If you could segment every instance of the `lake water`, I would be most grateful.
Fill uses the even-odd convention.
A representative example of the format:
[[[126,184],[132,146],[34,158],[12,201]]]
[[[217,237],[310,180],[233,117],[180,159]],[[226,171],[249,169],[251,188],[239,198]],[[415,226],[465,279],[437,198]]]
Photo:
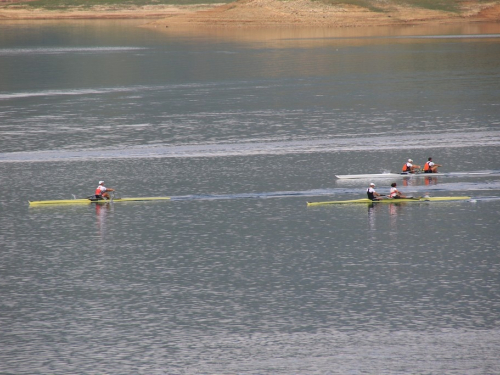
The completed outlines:
[[[0,374],[491,374],[500,372],[500,26],[496,25],[320,30],[209,30],[201,33],[139,27],[143,21],[0,22],[0,183],[3,193],[0,200]],[[401,191],[416,195],[474,197],[472,201],[416,204],[356,205],[307,207],[305,202],[362,198],[370,180],[340,181],[334,175],[398,171],[408,157],[422,165],[431,155],[444,172],[485,172],[489,174],[397,179]],[[29,207],[28,201],[90,196],[101,178],[122,197],[171,196],[171,201],[67,206]],[[387,194],[391,180],[375,180],[379,192]]]

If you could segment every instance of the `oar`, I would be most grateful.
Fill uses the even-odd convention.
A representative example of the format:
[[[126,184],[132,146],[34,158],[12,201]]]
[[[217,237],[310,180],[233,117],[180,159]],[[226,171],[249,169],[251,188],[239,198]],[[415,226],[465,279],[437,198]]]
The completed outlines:
[[[121,195],[118,195],[115,190],[113,190],[110,195],[110,197],[109,201],[112,202],[114,201],[112,200],[118,199],[122,199]]]

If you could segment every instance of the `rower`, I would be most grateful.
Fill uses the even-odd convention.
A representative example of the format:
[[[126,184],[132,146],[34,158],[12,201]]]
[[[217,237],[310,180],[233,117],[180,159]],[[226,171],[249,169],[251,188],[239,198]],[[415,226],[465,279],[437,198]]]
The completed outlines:
[[[408,159],[408,161],[404,164],[402,168],[402,172],[413,173],[414,173],[421,168],[419,165],[413,165],[413,161],[412,159]]]
[[[424,168],[424,173],[437,173],[437,168],[442,166],[442,165],[434,163],[432,160],[432,157],[429,157],[427,162],[425,163]]]
[[[111,188],[106,188],[104,185],[104,181],[100,180],[102,181],[99,181],[99,184],[95,191],[95,197],[99,199],[101,198],[106,199],[110,199],[110,194],[109,196],[108,192],[114,192],[115,190]]]
[[[370,183],[368,190],[367,188],[367,193],[368,199],[373,200],[371,201],[378,200],[383,199],[383,198],[380,194],[375,191],[375,185],[374,183]]]
[[[389,193],[389,198],[397,199],[404,198],[408,198],[400,192],[397,188],[397,184],[395,182],[391,184],[390,195]]]

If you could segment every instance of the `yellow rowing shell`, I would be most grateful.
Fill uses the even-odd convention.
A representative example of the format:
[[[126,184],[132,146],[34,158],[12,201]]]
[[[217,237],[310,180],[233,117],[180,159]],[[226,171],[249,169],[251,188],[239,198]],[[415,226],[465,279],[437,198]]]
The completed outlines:
[[[101,200],[93,201],[87,198],[81,199],[56,200],[34,201],[29,201],[29,206],[52,205],[85,204],[95,203],[100,204],[113,202],[114,203],[124,202],[145,201],[155,201],[170,200],[170,197],[139,197],[135,198],[116,198],[112,200]]]
[[[453,201],[470,200],[472,197],[464,196],[447,196],[443,197],[432,197],[416,198],[412,199],[408,198],[394,199],[385,199],[372,201],[372,200],[366,198],[364,199],[349,200],[341,201],[335,201],[313,202],[307,202],[307,206],[329,205],[332,204],[346,204],[369,203],[392,203],[415,202],[432,202]]]

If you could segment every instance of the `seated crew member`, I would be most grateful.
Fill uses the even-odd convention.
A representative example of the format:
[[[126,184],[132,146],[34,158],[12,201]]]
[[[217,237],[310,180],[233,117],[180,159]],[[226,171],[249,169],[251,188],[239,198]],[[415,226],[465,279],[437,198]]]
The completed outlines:
[[[415,173],[415,171],[421,168],[419,165],[412,165],[413,161],[412,159],[408,159],[408,160],[403,166],[402,171],[405,172],[411,173]]]
[[[374,183],[370,183],[370,185],[368,189],[367,188],[367,193],[368,199],[372,200],[379,200],[384,198],[378,193],[374,190],[375,185]]]
[[[424,168],[424,173],[437,173],[437,168],[442,166],[442,165],[434,163],[432,160],[432,157],[429,157],[427,162],[425,163]]]
[[[389,197],[395,199],[404,198],[408,198],[400,192],[397,188],[397,184],[396,183],[392,183],[391,186]]]
[[[99,181],[99,184],[95,191],[95,194],[97,198],[101,197],[105,199],[110,199],[108,192],[112,192],[115,190],[111,188],[106,188],[104,185],[104,181]]]

